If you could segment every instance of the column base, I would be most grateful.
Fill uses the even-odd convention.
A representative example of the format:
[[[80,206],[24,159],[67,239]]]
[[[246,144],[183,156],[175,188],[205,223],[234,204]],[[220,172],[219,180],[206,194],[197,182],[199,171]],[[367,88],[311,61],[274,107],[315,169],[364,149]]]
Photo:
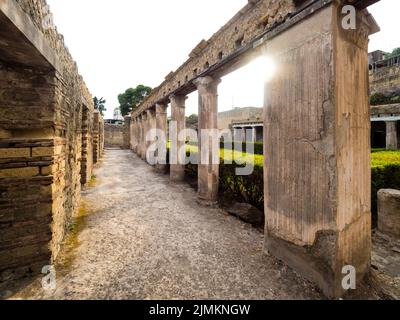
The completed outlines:
[[[170,168],[170,180],[173,182],[181,182],[185,180],[185,166],[181,165],[171,165]]]
[[[198,165],[198,198],[205,201],[214,202],[218,202],[219,196],[219,165]]]
[[[156,172],[157,172],[161,174],[165,174],[167,171],[167,166],[163,164],[156,164],[155,167]]]
[[[346,275],[342,274],[340,268],[333,270],[335,262],[329,250],[334,250],[333,243],[337,241],[339,235],[334,232],[325,232],[319,234],[318,238],[313,246],[301,247],[281,239],[268,235],[266,236],[264,248],[264,252],[277,258],[285,263],[303,277],[311,282],[315,283],[322,291],[326,297],[333,299],[337,299],[345,296],[348,292],[342,286],[343,279]],[[365,266],[355,266],[357,270],[357,286],[368,272],[370,265]]]
[[[198,197],[196,200],[196,202],[200,205],[205,207],[216,208],[219,206],[219,202],[216,200],[211,200],[205,199],[199,196]]]

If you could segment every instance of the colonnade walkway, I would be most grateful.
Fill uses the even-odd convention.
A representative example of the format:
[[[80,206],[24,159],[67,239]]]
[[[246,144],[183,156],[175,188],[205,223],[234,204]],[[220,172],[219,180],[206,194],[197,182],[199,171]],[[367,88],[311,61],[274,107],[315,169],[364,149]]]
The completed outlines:
[[[56,267],[56,290],[45,293],[40,285],[40,278],[16,294],[13,298],[66,299],[319,299],[324,297],[317,289],[276,259],[263,253],[263,235],[260,231],[217,208],[204,207],[197,202],[197,192],[187,184],[173,184],[169,182],[169,176],[156,173],[154,169],[128,150],[114,150],[108,149],[102,164],[96,171],[95,183],[84,191],[82,209],[71,234],[64,245]],[[370,287],[364,292],[371,292]]]

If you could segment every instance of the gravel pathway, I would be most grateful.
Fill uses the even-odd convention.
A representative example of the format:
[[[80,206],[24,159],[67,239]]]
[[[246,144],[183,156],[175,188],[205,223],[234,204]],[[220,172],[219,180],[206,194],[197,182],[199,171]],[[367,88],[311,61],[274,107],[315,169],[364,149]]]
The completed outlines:
[[[66,244],[57,267],[57,289],[48,295],[35,283],[18,296],[25,298],[58,299],[303,299],[322,298],[321,294],[311,285],[273,257],[263,254],[263,233],[220,210],[199,205],[196,200],[196,192],[186,184],[171,184],[168,177],[157,173],[129,150],[107,150],[102,164],[96,171],[96,181],[93,186],[84,191],[83,200],[85,217],[78,218],[76,241],[70,239]]]

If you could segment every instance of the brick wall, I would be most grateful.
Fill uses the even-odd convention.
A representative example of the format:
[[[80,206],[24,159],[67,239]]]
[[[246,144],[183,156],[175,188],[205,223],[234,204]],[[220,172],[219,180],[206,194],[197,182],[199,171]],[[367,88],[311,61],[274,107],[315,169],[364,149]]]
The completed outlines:
[[[30,39],[19,37],[18,27],[10,20],[4,19],[0,21],[1,26],[15,31],[15,35],[5,35],[0,32],[0,40],[21,49],[17,52],[10,50],[5,57],[0,59],[0,283],[40,272],[42,267],[52,263],[56,258],[71,218],[79,210],[81,186],[89,181],[92,175],[93,164],[99,160],[103,149],[103,121],[101,116],[94,112],[92,97],[78,71],[77,66],[65,46],[63,40],[54,27],[44,28],[43,20],[48,12],[45,0],[7,0],[14,9],[13,15],[17,16],[19,21],[32,22],[36,29],[29,31],[35,34],[34,39],[42,37],[57,59],[57,65],[42,63],[38,59],[41,48],[29,43]],[[26,57],[26,64],[14,63],[14,55],[16,59],[22,56]]]

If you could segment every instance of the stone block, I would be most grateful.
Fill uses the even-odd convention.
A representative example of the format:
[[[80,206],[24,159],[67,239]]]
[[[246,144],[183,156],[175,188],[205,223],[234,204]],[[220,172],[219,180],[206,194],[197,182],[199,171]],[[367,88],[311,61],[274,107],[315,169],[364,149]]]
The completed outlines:
[[[37,176],[39,173],[39,168],[37,167],[28,167],[24,168],[4,169],[0,169],[0,178],[17,178],[30,177]]]
[[[381,232],[395,237],[400,238],[400,191],[392,189],[383,189],[378,192],[378,228]]]
[[[32,148],[32,156],[35,157],[49,156],[53,156],[54,154],[54,147],[38,147],[36,148]]]

